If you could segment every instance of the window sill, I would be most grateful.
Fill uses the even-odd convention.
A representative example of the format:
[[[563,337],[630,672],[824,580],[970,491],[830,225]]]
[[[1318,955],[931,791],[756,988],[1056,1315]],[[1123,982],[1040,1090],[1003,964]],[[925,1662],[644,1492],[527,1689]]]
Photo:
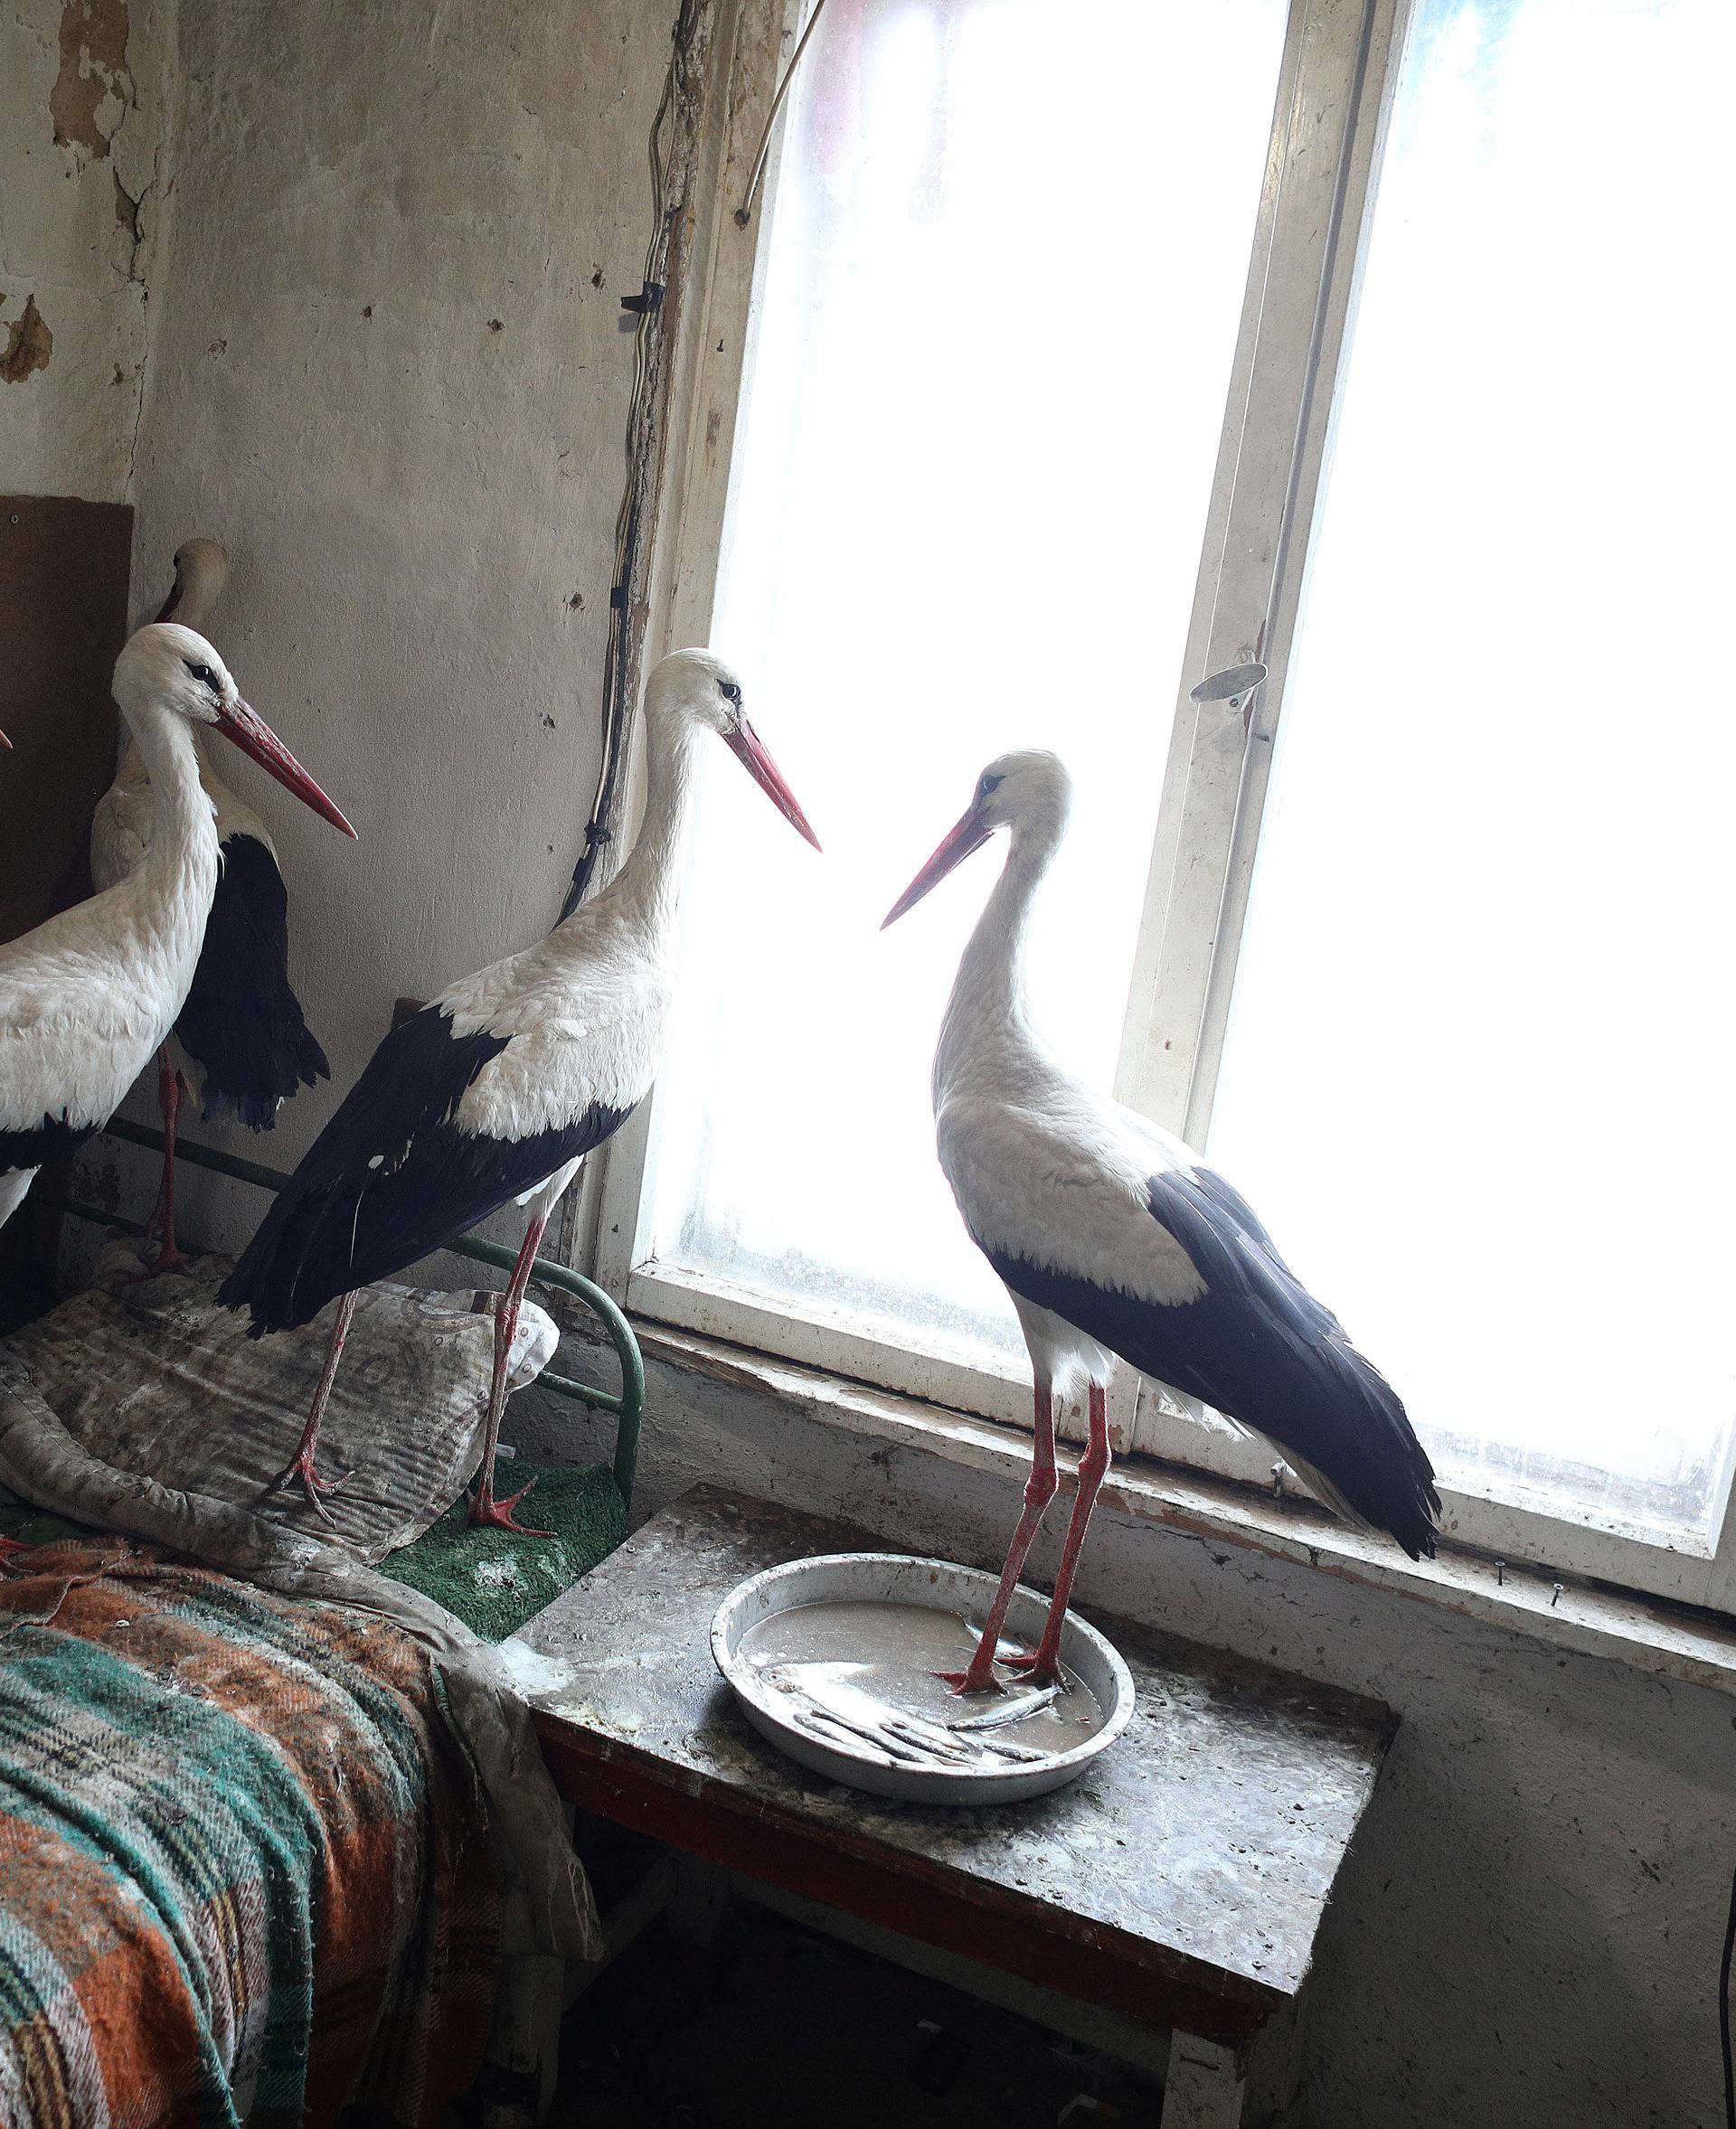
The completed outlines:
[[[1118,1463],[1104,1484],[1099,1503],[1133,1522],[1146,1521],[1311,1567],[1367,1587],[1396,1593],[1561,1647],[1736,1695],[1736,1621],[1525,1565],[1497,1564],[1482,1554],[1444,1543],[1437,1560],[1412,1563],[1387,1541],[1355,1531],[1307,1501],[1276,1497],[1141,1455]],[[1004,1474],[1010,1484],[1021,1484],[1029,1467],[1030,1439],[1018,1430],[640,1318],[634,1324],[647,1357],[733,1387],[753,1390],[801,1409],[820,1423]]]

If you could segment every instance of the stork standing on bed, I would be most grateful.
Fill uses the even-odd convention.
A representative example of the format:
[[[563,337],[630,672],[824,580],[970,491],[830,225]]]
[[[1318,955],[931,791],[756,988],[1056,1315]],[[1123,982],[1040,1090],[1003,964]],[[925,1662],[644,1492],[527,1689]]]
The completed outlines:
[[[158,1082],[165,1137],[164,1166],[156,1214],[162,1221],[161,1247],[148,1269],[155,1276],[183,1262],[174,1234],[175,1139],[183,1079],[195,1092],[204,1122],[234,1116],[253,1131],[273,1129],[278,1107],[298,1089],[329,1077],[327,1060],[308,1027],[290,983],[288,966],[288,899],[274,845],[262,820],[214,775],[195,734],[201,780],[215,812],[222,867],[192,984],[173,1033],[158,1056]],[[128,739],[113,783],[96,808],[90,837],[90,871],[99,890],[111,886],[137,870],[150,834],[152,796],[149,776],[137,743]],[[175,586],[157,617],[203,630],[228,576],[228,556],[216,541],[194,538],[176,551]]]
[[[353,836],[344,817],[241,696],[218,654],[201,635],[179,624],[152,624],[134,634],[116,664],[113,691],[151,781],[151,829],[143,861],[127,878],[0,948],[0,1225],[17,1208],[42,1161],[77,1147],[105,1125],[180,1016],[191,984],[220,868],[217,826],[201,780],[195,731],[216,730],[249,754],[311,808]]]
[[[1071,786],[1061,762],[1044,751],[1003,755],[982,773],[969,806],[884,919],[890,926],[1002,825],[1011,830],[1007,861],[964,954],[944,1019],[931,1077],[939,1157],[968,1231],[1007,1287],[1032,1358],[1035,1391],[1033,1468],[991,1614],[967,1671],[947,1676],[964,1693],[998,1690],[995,1663],[1056,1679],[1061,1634],[1093,1504],[1110,1461],[1105,1392],[1117,1355],[1150,1378],[1193,1395],[1273,1444],[1325,1502],[1356,1523],[1388,1531],[1411,1558],[1433,1553],[1439,1505],[1430,1465],[1395,1393],[1288,1267],[1244,1199],[1175,1136],[1071,1079],[1046,1053],[1027,1020],[1023,975],[1024,939],[1034,897],[1066,831]],[[1079,1464],[1076,1499],[1044,1632],[1035,1653],[997,1659],[997,1638],[1025,1556],[1056,1487],[1053,1398],[1082,1377],[1088,1388],[1089,1442]]]
[[[278,1483],[299,1482],[315,1507],[335,1483],[316,1474],[316,1441],[359,1286],[392,1275],[450,1242],[511,1201],[529,1206],[529,1223],[509,1286],[497,1308],[491,1394],[472,1522],[532,1534],[511,1513],[522,1493],[496,1501],[492,1480],[516,1317],[548,1219],[585,1154],[613,1134],[647,1094],[661,1059],[672,987],[673,936],[702,735],[717,732],[788,821],[818,849],[799,805],[742,712],[740,683],[711,653],[689,649],[665,657],[653,671],[644,698],[647,801],[635,850],[611,885],[533,947],[453,984],[388,1034],[264,1220],[219,1298],[250,1310],[254,1334],[301,1325],[338,1299],[326,1366],[298,1447]]]

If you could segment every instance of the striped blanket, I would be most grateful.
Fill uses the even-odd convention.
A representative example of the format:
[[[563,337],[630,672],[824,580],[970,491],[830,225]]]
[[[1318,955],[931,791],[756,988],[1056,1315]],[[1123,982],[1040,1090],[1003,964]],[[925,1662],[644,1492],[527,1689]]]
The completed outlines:
[[[11,2129],[203,2129],[208,2124],[321,2128],[353,2105],[367,2124],[430,2124],[479,2068],[492,2008],[500,1921],[498,1881],[471,1766],[444,1718],[429,1654],[390,1622],[340,1606],[283,1599],[134,1540],[104,1535],[0,1556],[0,2125]]]

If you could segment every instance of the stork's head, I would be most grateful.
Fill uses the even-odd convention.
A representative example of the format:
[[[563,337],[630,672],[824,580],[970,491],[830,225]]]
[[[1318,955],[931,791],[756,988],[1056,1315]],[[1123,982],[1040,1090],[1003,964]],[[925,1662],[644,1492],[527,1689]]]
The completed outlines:
[[[1017,835],[1036,832],[1047,846],[1059,842],[1065,830],[1071,803],[1071,779],[1058,756],[1038,749],[1005,753],[987,765],[977,779],[969,805],[882,922],[882,930],[903,915],[1000,826],[1006,825]]]
[[[784,816],[817,850],[821,848],[802,808],[745,715],[741,684],[731,668],[709,650],[692,648],[668,654],[654,667],[646,685],[645,704],[647,719],[655,721],[673,719],[703,726],[718,733]]]
[[[215,540],[198,536],[183,543],[174,556],[175,582],[157,617],[160,622],[176,618],[189,626],[203,625],[222,592],[229,572],[228,552]]]
[[[113,696],[136,732],[166,714],[217,731],[240,748],[307,805],[353,838],[355,833],[342,813],[242,697],[219,654],[205,638],[189,627],[172,622],[149,624],[137,631],[123,648],[115,668]]]

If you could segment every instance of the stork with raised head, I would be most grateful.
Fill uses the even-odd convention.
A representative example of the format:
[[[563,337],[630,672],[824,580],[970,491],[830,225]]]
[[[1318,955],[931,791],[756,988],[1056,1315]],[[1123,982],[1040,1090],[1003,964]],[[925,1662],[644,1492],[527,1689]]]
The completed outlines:
[[[200,778],[195,731],[215,730],[238,746],[315,811],[353,837],[344,815],[241,696],[218,654],[202,636],[183,625],[150,624],[132,636],[117,662],[112,690],[151,780],[151,830],[142,862],[126,879],[0,948],[0,1225],[16,1210],[40,1164],[82,1144],[107,1122],[184,1011],[220,869],[217,826]]]
[[[165,1138],[164,1169],[154,1220],[160,1215],[163,1237],[149,1272],[159,1273],[183,1262],[175,1236],[175,1144],[184,1081],[193,1091],[205,1123],[233,1116],[253,1131],[272,1129],[283,1101],[330,1075],[326,1057],[307,1023],[288,975],[288,899],[274,845],[263,821],[214,774],[195,732],[201,782],[214,810],[222,863],[191,989],[173,1032],[158,1057],[158,1085]],[[148,773],[137,742],[128,737],[114,781],[97,806],[90,830],[92,881],[102,890],[131,874],[143,860],[150,834],[152,795]],[[175,554],[175,586],[157,617],[203,630],[228,576],[228,557],[217,541],[187,541]]]
[[[336,1299],[326,1364],[297,1447],[278,1483],[298,1482],[316,1508],[336,1483],[319,1476],[315,1459],[319,1427],[359,1286],[395,1274],[459,1237],[512,1201],[529,1208],[528,1225],[508,1287],[496,1310],[494,1371],[472,1522],[532,1534],[511,1513],[523,1491],[497,1501],[492,1481],[517,1314],[549,1217],[585,1155],[616,1131],[649,1091],[662,1056],[672,993],[674,930],[702,736],[718,733],[788,820],[818,849],[800,806],[742,712],[741,684],[709,651],[691,649],[666,655],[652,672],[644,700],[646,806],[634,851],[610,886],[531,947],[454,983],[384,1037],[360,1078],[270,1209],[219,1297],[251,1312],[253,1335],[304,1324]]]
[[[1056,1680],[1061,1634],[1093,1504],[1111,1460],[1105,1394],[1117,1355],[1147,1377],[1195,1397],[1272,1444],[1326,1504],[1358,1524],[1388,1532],[1411,1558],[1433,1554],[1439,1507],[1430,1464],[1396,1394],[1288,1268],[1245,1200],[1176,1137],[1073,1080],[1046,1052],[1026,1015],[1023,948],[1034,897],[1066,831],[1071,788],[1064,766],[1051,753],[1026,750],[999,757],[980,776],[969,806],[885,918],[890,926],[1001,826],[1010,830],[1007,860],[964,954],[942,1025],[931,1077],[939,1157],[968,1231],[1007,1287],[1032,1359],[1035,1391],[1033,1467],[991,1614],[967,1670],[947,1676],[964,1693],[998,1690],[995,1663]],[[1056,1488],[1053,1398],[1084,1380],[1090,1438],[1078,1467],[1076,1499],[1044,1630],[1034,1653],[997,1657],[998,1636],[1026,1554]]]

